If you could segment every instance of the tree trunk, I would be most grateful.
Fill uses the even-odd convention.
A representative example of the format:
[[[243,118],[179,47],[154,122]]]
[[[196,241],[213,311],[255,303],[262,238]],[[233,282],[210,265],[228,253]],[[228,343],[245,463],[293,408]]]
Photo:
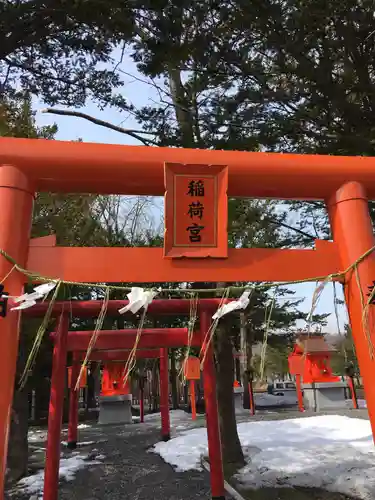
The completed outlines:
[[[243,395],[243,409],[250,409],[250,396],[248,388],[249,386],[249,378],[246,372],[245,372],[243,376],[243,386],[244,390]]]
[[[219,420],[222,446],[223,460],[225,468],[231,471],[239,466],[243,466],[245,462],[237,430],[234,401],[233,393],[234,373],[233,354],[232,343],[225,327],[225,323],[221,323],[218,327],[216,331],[217,340],[216,345],[217,375],[217,390],[219,413]]]
[[[8,479],[12,482],[18,480],[27,474],[28,468],[28,429],[29,409],[28,386],[26,383],[26,387],[22,391],[18,391],[16,385],[13,400],[13,404],[11,416],[10,434],[9,439],[7,464],[8,472]],[[19,351],[17,366],[17,380],[22,372],[26,361],[26,335],[20,332]]]
[[[241,381],[241,374],[240,361],[236,356],[235,361],[235,378],[237,381]]]
[[[15,392],[13,400],[13,406],[12,410],[10,432],[8,452],[7,468],[9,469],[9,480],[12,482],[17,481],[27,474],[28,468],[28,423],[29,409],[28,392],[26,388],[24,390]]]
[[[169,87],[171,96],[175,110],[176,118],[178,122],[181,134],[182,142],[184,147],[191,148],[195,146],[192,118],[190,108],[191,104],[185,90],[181,77],[181,70],[175,68],[171,65],[168,71],[169,79]]]
[[[250,409],[249,383],[252,382],[249,377],[249,374],[253,371],[252,364],[252,353],[253,333],[250,326],[249,328],[246,324],[246,316],[244,313],[243,319],[244,323],[241,330],[241,341],[244,343],[242,348],[245,355],[244,359],[243,382],[244,391],[243,396],[243,409]]]
[[[217,330],[218,334],[217,343],[217,365],[218,371],[217,382],[218,404],[222,446],[224,465],[244,465],[244,459],[237,431],[233,394],[234,368],[232,346],[231,340],[225,334],[225,330],[220,325]],[[188,148],[193,148],[197,146],[195,142],[193,122],[191,113],[192,105],[190,97],[187,93],[182,82],[181,75],[181,70],[171,66],[168,68],[169,82],[169,87],[172,100],[175,109],[176,119],[178,123],[182,141],[182,146]],[[205,285],[210,286],[210,283],[204,284],[197,282],[193,284],[192,288],[205,288]],[[217,283],[218,288],[225,286],[225,283]],[[220,336],[223,329],[224,331]]]
[[[171,349],[170,354],[171,352],[171,361],[170,378],[171,382],[172,402],[172,409],[176,410],[177,409],[179,408],[179,399],[177,385],[177,375],[176,366],[175,353],[174,349]]]

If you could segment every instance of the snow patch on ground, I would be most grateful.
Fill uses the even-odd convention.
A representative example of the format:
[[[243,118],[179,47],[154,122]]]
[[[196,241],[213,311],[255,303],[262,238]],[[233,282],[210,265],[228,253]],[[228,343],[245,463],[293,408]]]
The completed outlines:
[[[77,443],[77,447],[89,446],[97,443],[95,442],[97,441],[80,441],[78,442]],[[68,442],[67,441],[63,441],[60,443],[64,446],[67,446],[68,444]]]
[[[33,442],[43,442],[47,440],[47,434],[48,432],[47,428],[39,429],[41,428],[35,428],[31,427],[28,432],[28,442],[32,443]],[[78,429],[86,429],[91,427],[91,425],[90,425],[82,423],[78,425]],[[63,431],[64,433],[64,428]]]
[[[47,429],[36,429],[30,428],[28,434],[28,442],[41,442],[46,440],[47,438]]]
[[[336,491],[368,500],[375,497],[375,453],[369,421],[341,416],[331,415],[278,421],[245,422],[238,425],[239,435],[248,463],[236,476],[237,481],[245,488],[255,488],[275,486],[296,486],[317,487],[332,491]],[[193,469],[201,470],[201,457],[207,455],[207,440],[206,429],[198,428],[186,432],[166,443],[160,442],[152,449],[179,471],[185,471]]]
[[[159,454],[166,462],[174,466],[178,472],[182,472],[195,469],[198,470],[203,470],[201,464],[201,458],[207,454],[208,447],[207,444],[207,434],[205,428],[199,428],[184,432],[179,436],[166,443],[160,442],[153,447],[152,451]]]
[[[199,422],[199,420],[205,420],[205,415],[197,415],[197,420],[195,421],[192,420],[192,415],[188,413],[183,410],[170,410],[170,421],[171,427],[178,431],[185,430],[191,427],[195,422]],[[153,425],[154,424],[160,424],[161,418],[161,413],[155,413],[146,415],[145,416],[145,423]]]
[[[79,424],[77,428],[80,429],[84,429],[89,428],[92,426],[89,424],[88,424],[83,423]]]
[[[102,455],[95,456],[95,460],[88,460],[88,455],[79,455],[77,454],[68,458],[61,458],[60,463],[59,478],[68,481],[72,481],[74,478],[77,471],[92,465],[101,465],[101,461],[106,457]],[[36,498],[42,498],[44,483],[44,470],[40,470],[35,474],[31,475],[20,480],[10,493],[11,495],[17,493],[36,495]]]
[[[172,425],[178,423],[182,421],[191,420],[191,415],[190,415],[186,412],[183,410],[171,410],[170,413],[170,420]],[[154,414],[149,414],[145,415],[145,422],[150,422],[161,419],[161,413],[152,413]]]

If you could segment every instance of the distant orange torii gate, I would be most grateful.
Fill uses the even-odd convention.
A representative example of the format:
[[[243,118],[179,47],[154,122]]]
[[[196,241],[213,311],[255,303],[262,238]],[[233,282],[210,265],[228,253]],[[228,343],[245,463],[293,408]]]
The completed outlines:
[[[94,282],[211,281],[257,281],[313,279],[347,269],[375,245],[375,240],[368,208],[368,199],[375,199],[375,158],[297,155],[122,146],[53,141],[3,138],[0,143],[0,247],[22,267],[51,277],[65,280]],[[35,191],[110,193],[137,195],[166,195],[166,236],[164,249],[59,248],[36,242],[29,244],[33,199]],[[326,201],[334,242],[317,242],[315,250],[228,249],[226,238],[227,195],[264,198],[319,199]],[[368,288],[375,278],[375,257],[372,253],[342,277],[354,340],[364,385],[373,434],[375,430],[375,386],[373,379],[375,360],[372,336],[374,321],[373,306],[369,307],[368,330],[364,327],[363,314]],[[6,353],[0,366],[0,499],[3,495],[10,410],[12,401],[17,351],[18,314],[11,313],[0,321],[0,351]],[[12,272],[5,281],[5,290],[12,295],[21,295],[25,280],[22,273]],[[8,259],[0,259],[0,278],[5,277],[13,268]],[[217,485],[212,497],[222,498],[224,494],[223,486]],[[204,195],[198,184],[206,190]]]

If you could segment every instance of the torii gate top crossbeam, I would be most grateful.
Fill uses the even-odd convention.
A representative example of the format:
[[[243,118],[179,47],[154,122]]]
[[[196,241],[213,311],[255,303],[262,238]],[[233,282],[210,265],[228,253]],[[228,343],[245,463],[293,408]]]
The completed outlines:
[[[69,192],[86,192],[108,194],[149,195],[164,195],[164,163],[203,164],[227,165],[229,170],[228,196],[268,198],[313,199],[326,199],[342,185],[352,180],[362,183],[367,189],[367,194],[370,199],[375,199],[375,157],[354,157],[286,154],[169,148],[112,145],[28,139],[2,138],[0,142],[0,164],[9,164],[19,168],[35,182],[35,190],[40,191]]]

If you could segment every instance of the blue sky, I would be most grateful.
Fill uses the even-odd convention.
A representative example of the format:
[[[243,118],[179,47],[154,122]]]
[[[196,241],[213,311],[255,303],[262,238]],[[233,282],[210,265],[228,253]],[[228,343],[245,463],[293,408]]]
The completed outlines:
[[[81,138],[86,142],[94,142],[112,144],[134,145],[139,143],[131,137],[93,124],[85,120],[72,117],[57,116],[38,112],[36,117],[38,125],[49,125],[54,123],[58,125],[57,140],[74,140]],[[152,86],[142,82],[145,78],[138,74],[135,64],[129,57],[125,56],[122,66],[129,75],[123,75],[125,82],[122,92],[126,99],[137,107],[159,101],[159,94]],[[132,115],[122,113],[110,108],[101,111],[95,104],[88,102],[86,107],[79,110],[80,111],[109,122],[127,128],[135,129],[139,128]],[[332,285],[327,285],[320,299],[315,313],[331,313],[328,323],[327,331],[331,333],[337,333],[338,329],[333,304],[333,290]],[[296,292],[296,297],[306,298],[301,308],[305,311],[310,311],[312,298],[316,285],[312,283],[290,287]],[[340,331],[343,331],[343,326],[347,319],[345,307],[339,306]],[[46,107],[41,103],[36,101],[35,106],[38,111]],[[337,285],[338,297],[342,299],[341,287]],[[160,208],[163,202],[160,198]],[[63,109],[60,105],[56,107]]]

